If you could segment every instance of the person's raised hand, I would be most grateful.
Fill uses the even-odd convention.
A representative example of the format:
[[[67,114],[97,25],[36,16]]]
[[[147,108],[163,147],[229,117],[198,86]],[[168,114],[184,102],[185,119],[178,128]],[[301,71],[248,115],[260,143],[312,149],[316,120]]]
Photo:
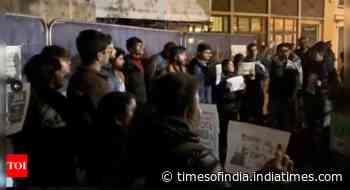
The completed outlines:
[[[293,173],[294,171],[294,163],[289,157],[289,156],[284,153],[281,145],[278,145],[277,149],[275,153],[275,157],[269,161],[264,165],[264,169],[271,170],[277,170],[285,172]]]

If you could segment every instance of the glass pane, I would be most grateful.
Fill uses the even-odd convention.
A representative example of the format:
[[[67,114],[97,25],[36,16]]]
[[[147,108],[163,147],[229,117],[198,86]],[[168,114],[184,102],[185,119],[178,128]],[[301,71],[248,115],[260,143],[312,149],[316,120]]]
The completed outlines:
[[[237,21],[237,17],[234,17],[233,20],[233,24],[232,28],[233,26],[233,31],[236,32],[238,32],[238,26],[236,25],[238,25]]]
[[[285,30],[288,31],[294,31],[295,21],[293,20],[285,20]]]
[[[249,18],[239,17],[238,22],[239,26],[238,27],[240,32],[249,32],[250,30],[249,22]]]
[[[275,35],[275,42],[277,45],[283,42],[283,36],[281,35]]]
[[[285,39],[284,42],[291,43],[293,43],[293,35],[291,34],[287,34],[289,35],[285,35]]]
[[[269,31],[273,32],[274,24],[274,19],[271,19],[270,17],[269,22]]]
[[[283,19],[274,19],[274,30],[275,32],[279,31],[283,31],[284,30],[283,27]]]
[[[223,28],[223,18],[221,17],[214,16],[210,18],[212,19],[211,20],[212,26],[211,31],[216,32],[222,32]]]
[[[251,20],[251,24],[252,32],[260,32],[262,31],[262,27],[260,26],[262,26],[261,19],[259,18],[254,18]]]

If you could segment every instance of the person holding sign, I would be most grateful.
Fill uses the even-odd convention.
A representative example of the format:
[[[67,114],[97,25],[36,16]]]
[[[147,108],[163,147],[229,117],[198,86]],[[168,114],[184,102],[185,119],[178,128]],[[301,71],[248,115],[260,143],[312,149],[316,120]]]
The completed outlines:
[[[241,68],[245,63],[253,65],[251,71],[244,75],[247,87],[246,88],[246,92],[244,96],[243,101],[241,115],[241,120],[247,122],[251,122],[257,124],[263,124],[263,109],[265,97],[264,90],[265,86],[265,81],[267,81],[269,76],[268,70],[266,68],[261,62],[258,58],[258,51],[256,43],[252,43],[247,46],[247,55],[243,61],[240,65]]]
[[[221,163],[224,165],[226,156],[227,142],[227,136],[228,124],[230,120],[239,120],[239,114],[241,103],[241,99],[244,92],[245,84],[242,76],[237,76],[237,70],[235,70],[234,63],[230,60],[224,60],[222,63],[223,73],[221,83],[217,86],[217,91],[218,96],[217,105],[219,116],[220,123],[219,144],[219,155]],[[241,83],[236,82],[238,78],[242,78]]]

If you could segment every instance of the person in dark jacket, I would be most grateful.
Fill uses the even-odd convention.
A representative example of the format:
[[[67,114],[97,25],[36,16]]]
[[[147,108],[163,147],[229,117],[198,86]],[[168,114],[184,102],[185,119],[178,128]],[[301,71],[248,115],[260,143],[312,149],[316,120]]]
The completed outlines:
[[[92,143],[91,139],[94,135],[95,127],[99,127],[96,123],[96,112],[98,104],[101,98],[112,91],[110,82],[107,75],[102,73],[102,67],[108,63],[114,51],[111,36],[105,34],[94,30],[85,30],[80,32],[76,40],[77,49],[81,60],[81,64],[71,78],[67,90],[67,96],[73,112],[74,114],[74,131],[75,135],[80,137],[76,144],[77,160],[79,169],[85,171],[87,181],[94,179],[95,172],[90,166],[93,161],[90,157],[91,153],[90,147]]]
[[[96,168],[97,174],[95,179],[97,183],[94,185],[105,186],[114,186],[112,187],[121,186],[126,187],[130,186],[131,182],[128,159],[129,160],[128,148],[129,140],[129,129],[132,127],[131,124],[137,105],[134,96],[129,93],[113,92],[103,97],[99,104],[97,114],[99,125],[99,130],[96,131],[95,136],[100,140],[96,141],[94,150],[96,150],[92,156],[96,158],[93,163]],[[102,162],[106,167],[100,167]]]
[[[299,80],[298,76],[298,68],[297,64],[289,59],[291,51],[289,45],[282,42],[277,48],[277,54],[274,58],[271,66],[270,83],[270,97],[272,117],[272,126],[275,128],[289,130],[290,128],[290,111],[293,103],[297,97],[297,85]]]
[[[176,43],[172,42],[169,42],[165,44],[163,49],[162,52],[159,53],[155,55],[151,56],[150,61],[145,67],[145,77],[146,81],[150,81],[149,82],[165,73],[166,71],[167,63],[169,59],[171,56],[171,49],[172,49],[177,46]]]
[[[225,164],[227,147],[227,137],[228,125],[230,120],[239,120],[239,115],[240,107],[243,90],[231,92],[227,79],[238,76],[234,66],[234,63],[230,60],[223,60],[222,65],[223,74],[222,79],[220,83],[216,89],[218,92],[218,96],[217,105],[219,116],[220,123],[219,144],[219,153],[221,164],[223,165]]]
[[[247,62],[255,62],[255,75],[250,75],[244,76],[246,83],[247,87],[246,88],[246,92],[243,98],[241,113],[241,120],[245,122],[251,122],[257,124],[263,124],[263,110],[265,97],[264,90],[266,81],[268,81],[269,75],[268,69],[264,66],[258,58],[258,51],[256,43],[252,43],[247,46],[247,55],[241,64],[245,64]]]
[[[74,169],[74,160],[72,135],[72,113],[68,101],[59,91],[64,85],[65,72],[59,60],[53,57],[45,56],[39,54],[31,58],[24,68],[24,73],[31,84],[31,93],[28,110],[22,131],[12,136],[11,137],[14,147],[14,153],[20,154],[24,153],[28,155],[28,178],[18,180],[16,184],[17,188],[26,188],[34,186],[70,186],[75,184]]]
[[[175,179],[171,182],[162,181],[161,174],[166,171],[173,172],[174,178],[177,172],[206,173],[214,173],[222,170],[220,163],[211,151],[200,143],[198,135],[194,133],[200,113],[198,92],[199,86],[197,81],[189,75],[182,73],[169,73],[156,80],[153,85],[150,101],[154,108],[155,113],[147,126],[136,133],[140,135],[137,138],[139,143],[137,148],[138,156],[137,156],[140,166],[135,166],[139,172],[141,171],[144,176],[145,186],[156,187],[167,186],[172,187],[182,185],[199,185],[198,183],[192,182],[180,182]]]
[[[212,57],[212,51],[211,47],[207,44],[202,43],[198,45],[197,50],[197,56],[190,62],[188,66],[188,70],[189,74],[193,75],[200,83],[199,94],[201,104],[202,103],[212,103],[213,101],[211,97],[212,93],[212,89],[211,87],[213,82],[211,76],[209,69],[211,65],[210,61]]]
[[[142,40],[136,37],[132,37],[127,40],[127,50],[129,51],[129,55],[126,56],[126,62],[124,65],[124,71],[126,79],[126,90],[131,93],[135,95],[137,102],[141,105],[145,104],[147,100],[146,85],[145,81],[144,62],[143,58],[144,52],[144,45]]]

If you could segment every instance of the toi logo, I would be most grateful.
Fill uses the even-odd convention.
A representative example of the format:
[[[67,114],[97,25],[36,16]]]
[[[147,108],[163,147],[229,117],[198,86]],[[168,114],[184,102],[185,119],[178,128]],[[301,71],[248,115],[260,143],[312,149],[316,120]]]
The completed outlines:
[[[28,177],[28,156],[25,154],[8,154],[10,155],[6,155],[6,175],[7,177],[18,178],[24,178]]]

